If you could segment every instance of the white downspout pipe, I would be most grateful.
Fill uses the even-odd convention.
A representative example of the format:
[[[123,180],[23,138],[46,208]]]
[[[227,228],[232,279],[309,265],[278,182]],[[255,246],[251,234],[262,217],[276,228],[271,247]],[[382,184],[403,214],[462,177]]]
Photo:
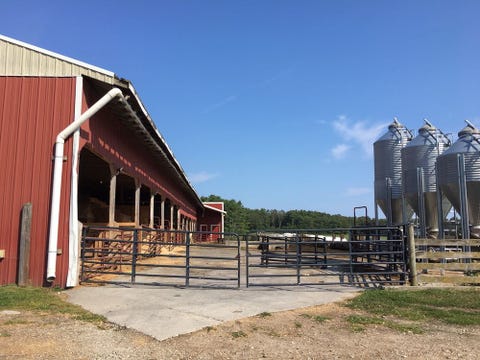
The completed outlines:
[[[56,277],[56,264],[58,240],[59,217],[63,162],[64,152],[64,144],[66,139],[79,129],[82,124],[116,97],[124,99],[121,90],[117,88],[113,88],[87,110],[77,119],[69,125],[57,135],[55,144],[54,157],[54,165],[51,204],[48,251],[47,268],[47,282],[53,282]]]

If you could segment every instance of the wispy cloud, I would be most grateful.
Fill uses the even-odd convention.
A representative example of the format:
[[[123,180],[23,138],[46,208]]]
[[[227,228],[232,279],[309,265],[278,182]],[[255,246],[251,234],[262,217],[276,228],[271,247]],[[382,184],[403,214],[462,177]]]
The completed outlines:
[[[373,155],[373,143],[385,128],[388,123],[383,123],[369,124],[364,121],[352,121],[344,115],[340,115],[337,119],[333,121],[333,128],[342,136],[344,141],[350,141],[360,146],[365,154],[370,157]]]
[[[204,115],[205,114],[211,112],[228,104],[238,99],[238,96],[236,95],[230,95],[222,100],[209,106],[203,110]]]
[[[371,188],[365,187],[349,187],[351,188],[347,188],[345,192],[345,196],[350,197],[354,197],[371,193],[372,192]]]
[[[195,184],[206,182],[215,178],[219,176],[218,175],[217,173],[209,173],[205,171],[201,171],[201,172],[191,174],[189,177],[190,181]]]
[[[347,152],[350,148],[351,147],[345,144],[340,144],[336,146],[330,151],[335,159],[339,159],[344,158]]]
[[[296,69],[297,65],[293,64],[287,68],[283,69],[275,74],[275,75],[271,77],[259,82],[256,86],[257,87],[267,87],[274,82],[275,82],[279,80],[287,75],[291,73]]]

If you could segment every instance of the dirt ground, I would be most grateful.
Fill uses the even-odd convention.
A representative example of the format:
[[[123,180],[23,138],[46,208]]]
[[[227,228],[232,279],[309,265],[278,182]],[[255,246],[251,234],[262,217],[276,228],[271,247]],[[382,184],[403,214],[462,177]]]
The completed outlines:
[[[0,359],[263,359],[472,359],[480,359],[480,327],[469,327],[449,326],[438,323],[416,323],[425,331],[421,334],[391,329],[381,324],[353,326],[346,318],[351,315],[367,315],[339,304],[329,304],[320,306],[270,314],[264,313],[256,316],[211,327],[163,341],[159,341],[135,331],[107,323],[99,326],[72,319],[67,316],[32,313],[0,313]]]

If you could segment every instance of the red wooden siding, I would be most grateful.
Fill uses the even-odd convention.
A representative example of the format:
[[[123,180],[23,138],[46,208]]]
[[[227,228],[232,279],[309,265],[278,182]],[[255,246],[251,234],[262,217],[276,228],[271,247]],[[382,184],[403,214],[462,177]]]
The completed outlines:
[[[0,284],[7,284],[16,282],[17,272],[18,250],[20,219],[22,205],[30,201],[33,205],[31,235],[30,264],[30,279],[33,285],[43,285],[45,279],[51,187],[53,145],[57,134],[73,119],[74,108],[75,78],[4,77],[0,77],[0,163],[2,167],[0,174],[0,249],[5,249],[5,258],[0,261]],[[64,165],[58,248],[64,252],[57,259],[57,278],[60,286],[64,286],[68,262],[68,227],[70,187],[71,141],[66,141],[65,154],[68,160]]]
[[[208,231],[215,232],[219,232],[223,230],[221,230],[222,222],[222,213],[205,207],[204,215],[199,219],[199,225],[205,225]],[[211,241],[217,241],[222,235],[216,234],[211,234],[207,239]],[[210,203],[207,205],[211,206]]]

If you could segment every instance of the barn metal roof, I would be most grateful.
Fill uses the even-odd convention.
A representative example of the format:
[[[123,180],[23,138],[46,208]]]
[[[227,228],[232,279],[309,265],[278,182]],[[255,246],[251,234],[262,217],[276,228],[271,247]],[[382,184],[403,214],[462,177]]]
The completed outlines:
[[[125,95],[129,95],[128,102],[116,102],[108,106],[111,110],[130,124],[135,133],[141,136],[145,143],[156,157],[165,165],[170,166],[175,172],[187,191],[191,193],[201,208],[203,205],[195,189],[188,179],[183,169],[148,113],[132,83],[128,80],[118,77],[115,73],[60,54],[43,49],[0,34],[0,76],[44,76],[48,77],[83,76],[89,79],[99,88],[108,91],[113,85],[121,88]]]

